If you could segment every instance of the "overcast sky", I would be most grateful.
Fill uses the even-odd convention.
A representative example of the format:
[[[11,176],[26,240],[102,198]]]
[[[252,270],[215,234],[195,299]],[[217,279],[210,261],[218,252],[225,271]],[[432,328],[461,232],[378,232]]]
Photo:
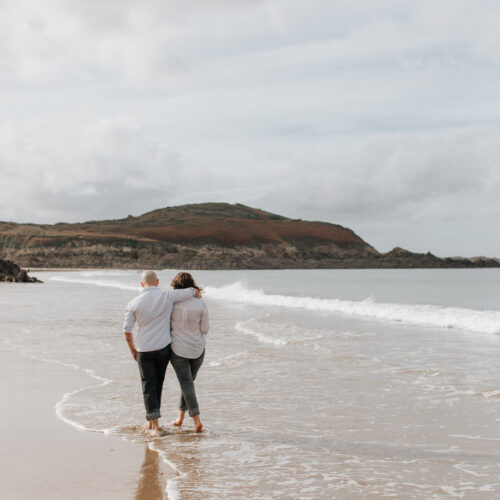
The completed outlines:
[[[386,251],[396,246],[443,255],[500,255],[500,3],[496,0],[370,0],[105,0],[0,0],[0,220],[47,223],[124,217],[171,205],[212,201],[238,202],[296,218],[330,221],[348,226],[379,250]]]

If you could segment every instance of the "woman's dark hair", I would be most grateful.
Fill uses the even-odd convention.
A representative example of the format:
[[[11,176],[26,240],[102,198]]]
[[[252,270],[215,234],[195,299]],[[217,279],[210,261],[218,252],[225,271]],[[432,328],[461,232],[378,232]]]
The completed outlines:
[[[197,285],[193,278],[191,274],[186,272],[180,272],[172,279],[171,286],[175,289],[183,289],[192,287],[200,291],[200,294],[203,290],[203,288]]]

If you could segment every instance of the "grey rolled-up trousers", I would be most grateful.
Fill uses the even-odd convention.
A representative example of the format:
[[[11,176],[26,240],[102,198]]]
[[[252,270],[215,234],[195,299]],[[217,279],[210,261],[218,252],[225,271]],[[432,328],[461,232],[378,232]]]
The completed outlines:
[[[191,359],[179,356],[172,352],[171,359],[171,363],[176,373],[181,389],[182,393],[180,398],[179,409],[183,411],[189,410],[189,415],[192,417],[200,414],[194,383],[197,373],[203,362],[205,351],[205,349],[199,358]]]

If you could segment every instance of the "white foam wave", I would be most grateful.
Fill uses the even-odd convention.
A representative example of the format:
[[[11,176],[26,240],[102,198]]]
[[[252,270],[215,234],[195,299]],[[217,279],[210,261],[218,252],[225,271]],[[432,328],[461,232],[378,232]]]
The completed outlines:
[[[159,448],[155,446],[154,442],[149,444],[149,448],[153,451],[157,452],[160,456],[165,464],[169,466],[176,476],[173,478],[168,478],[166,482],[166,492],[169,500],[179,500],[180,498],[179,480],[182,480],[187,474],[179,469],[175,463],[168,459],[165,452]]]
[[[103,270],[101,271],[83,271],[79,273],[82,276],[88,278],[88,277],[101,276],[128,276],[132,274],[134,272],[126,271]]]
[[[248,334],[255,336],[260,342],[277,346],[287,345],[288,341],[282,338],[277,337],[275,338],[265,335],[260,332],[256,331],[244,326],[244,323],[237,323],[235,326],[236,330]]]
[[[81,284],[98,286],[103,287],[119,288],[119,289],[139,291],[141,287],[129,285],[115,281],[99,280],[86,279],[73,277],[58,276],[50,278],[51,281],[56,281],[61,282]]]
[[[8,339],[3,339],[2,344],[10,350],[14,351],[29,359],[46,363],[53,364],[67,368],[85,373],[93,379],[98,381],[98,383],[82,387],[64,394],[61,400],[57,402],[54,408],[57,417],[61,420],[75,428],[84,431],[106,433],[105,429],[90,428],[76,421],[71,419],[65,415],[65,408],[73,396],[82,392],[99,387],[105,386],[113,382],[113,380],[105,378],[96,374],[94,370],[87,368],[83,368],[75,364],[64,362],[54,359],[32,355],[32,354],[23,350],[16,346]]]
[[[492,390],[488,391],[485,391],[481,392],[481,395],[486,398],[496,398],[500,397],[500,390]]]
[[[82,368],[75,364],[63,362],[57,360],[45,358],[38,358],[29,354],[30,359],[38,360],[47,363],[55,364],[61,366],[83,372],[87,374],[99,383],[82,387],[64,394],[62,398],[55,406],[55,411],[58,418],[71,426],[83,431],[104,433],[106,430],[87,427],[70,418],[65,415],[65,408],[73,396],[85,391],[99,387],[103,387],[113,382],[113,380],[102,377],[96,374],[94,370],[86,368]]]
[[[289,308],[300,308],[313,311],[324,311],[373,318],[390,321],[400,321],[406,323],[427,326],[446,328],[453,328],[492,334],[500,334],[500,311],[484,311],[453,307],[430,305],[419,305],[391,303],[377,303],[372,298],[361,301],[357,301],[337,299],[327,299],[304,296],[291,296],[265,293],[261,290],[247,288],[242,283],[238,282],[224,287],[206,287],[207,296],[211,299],[247,303],[264,306],[273,306]]]
[[[83,370],[86,372],[93,378],[101,381],[101,383],[93,385],[86,386],[64,394],[62,399],[55,405],[55,411],[58,418],[68,424],[82,431],[105,433],[106,429],[101,429],[91,428],[77,422],[67,417],[64,411],[65,407],[73,396],[87,390],[105,386],[113,381],[110,379],[105,379],[94,374],[92,370]],[[51,360],[42,360],[46,362]]]
[[[331,353],[330,349],[315,343],[307,342],[307,340],[318,338],[318,336],[310,337],[305,337],[300,340],[286,339],[279,337],[274,337],[264,334],[260,331],[249,328],[247,325],[255,320],[252,319],[245,322],[240,322],[235,325],[235,329],[243,333],[255,336],[260,342],[276,346],[282,346],[286,345],[291,346],[301,346],[310,348],[315,351],[324,354],[329,354]]]
[[[217,367],[225,364],[232,361],[233,360],[244,356],[248,354],[248,351],[243,351],[225,357],[218,360],[211,361],[208,365],[210,367]]]

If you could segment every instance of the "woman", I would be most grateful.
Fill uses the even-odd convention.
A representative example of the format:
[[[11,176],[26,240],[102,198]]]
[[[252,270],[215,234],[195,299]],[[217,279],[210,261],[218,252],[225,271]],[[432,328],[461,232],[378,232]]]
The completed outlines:
[[[179,408],[179,414],[173,425],[181,427],[187,409],[195,424],[195,432],[200,432],[203,426],[200,417],[200,413],[195,391],[194,383],[197,373],[203,362],[205,351],[205,336],[209,330],[209,324],[208,311],[205,303],[202,299],[194,298],[175,303],[171,318],[172,354],[171,361],[180,384],[182,393]],[[190,273],[180,272],[173,279],[171,286],[175,289],[196,288],[201,294],[202,290],[195,282]]]

